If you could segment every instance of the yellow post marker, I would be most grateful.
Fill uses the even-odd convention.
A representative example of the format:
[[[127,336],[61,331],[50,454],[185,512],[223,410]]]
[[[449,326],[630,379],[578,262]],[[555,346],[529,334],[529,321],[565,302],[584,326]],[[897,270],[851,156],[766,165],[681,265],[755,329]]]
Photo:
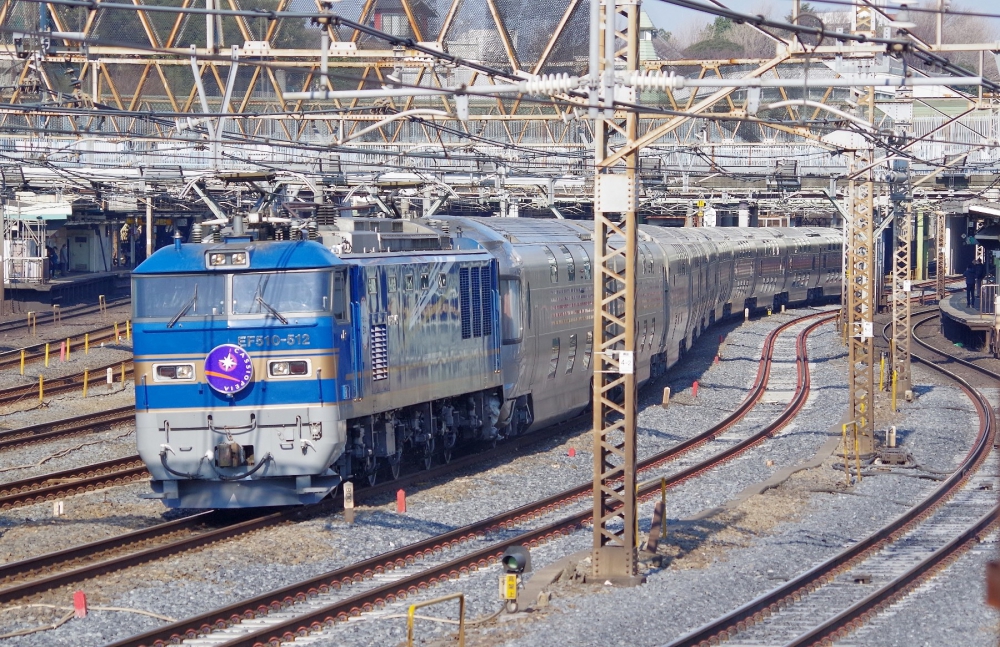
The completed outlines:
[[[842,443],[846,483],[849,487],[850,483],[849,460],[849,451],[847,441],[847,429],[849,425],[855,424],[852,422],[850,423],[846,423],[842,425]]]
[[[89,352],[89,333],[85,333],[85,355],[90,353]]]
[[[121,383],[124,390],[126,380],[125,377],[126,375],[125,370],[125,362],[121,363]]]
[[[898,411],[897,406],[897,378],[898,376],[896,371],[892,371],[892,412]]]
[[[131,340],[131,331],[130,320],[126,320],[125,325],[126,323],[126,340]]]
[[[115,322],[114,325],[114,330],[115,342],[117,342],[119,338],[119,327],[117,322]]]
[[[88,385],[89,371],[85,370],[83,378],[83,397],[85,398],[87,395]]]
[[[66,360],[69,361],[71,348],[71,338],[67,338],[66,341]]]
[[[20,355],[20,373],[23,377],[24,374],[25,360],[25,350],[22,349]]]
[[[879,378],[879,391],[884,391],[884,383],[885,361],[885,355],[883,354],[880,359]]]
[[[51,344],[47,343],[45,345],[45,357],[44,364],[46,368],[49,367],[50,345]]]
[[[39,375],[39,403],[43,402],[44,385],[44,379],[42,375]]]

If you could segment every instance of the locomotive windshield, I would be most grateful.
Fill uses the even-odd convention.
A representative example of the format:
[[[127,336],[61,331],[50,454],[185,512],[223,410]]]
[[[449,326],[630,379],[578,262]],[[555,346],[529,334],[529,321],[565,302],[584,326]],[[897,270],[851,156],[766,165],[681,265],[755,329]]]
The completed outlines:
[[[177,275],[173,276],[148,276],[136,277],[133,298],[136,318],[166,318],[174,321],[184,318],[202,317],[225,314],[225,277],[221,275]]]
[[[239,274],[233,275],[232,302],[232,311],[235,315],[258,314],[271,314],[281,320],[281,314],[330,311],[331,295],[331,276],[329,272],[317,272],[259,273]]]

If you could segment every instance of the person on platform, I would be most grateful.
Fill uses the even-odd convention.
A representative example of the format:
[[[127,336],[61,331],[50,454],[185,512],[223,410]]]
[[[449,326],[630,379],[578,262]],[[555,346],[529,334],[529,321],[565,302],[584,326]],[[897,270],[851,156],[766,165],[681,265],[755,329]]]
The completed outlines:
[[[974,265],[969,265],[964,274],[966,285],[967,307],[974,307],[975,303],[975,296],[978,272]]]
[[[982,261],[978,260],[973,264],[976,270],[976,294],[980,294],[983,281],[986,275],[986,267]]]
[[[60,249],[59,254],[59,263],[60,271],[63,277],[67,276],[68,270],[68,246],[65,242]]]
[[[49,276],[54,279],[58,273],[58,255],[55,248],[47,245],[46,248],[46,252],[49,263]]]

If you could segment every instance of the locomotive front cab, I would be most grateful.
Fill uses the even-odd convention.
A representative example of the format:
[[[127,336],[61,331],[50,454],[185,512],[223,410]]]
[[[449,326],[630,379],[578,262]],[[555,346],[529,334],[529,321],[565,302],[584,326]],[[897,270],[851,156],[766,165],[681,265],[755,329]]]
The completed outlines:
[[[339,484],[341,477],[330,468],[345,446],[345,426],[339,412],[340,402],[353,396],[352,383],[346,378],[352,371],[348,267],[317,243],[300,241],[187,246],[160,250],[136,270],[133,277],[133,301],[138,449],[153,477],[153,495],[170,507],[217,508],[315,503]]]

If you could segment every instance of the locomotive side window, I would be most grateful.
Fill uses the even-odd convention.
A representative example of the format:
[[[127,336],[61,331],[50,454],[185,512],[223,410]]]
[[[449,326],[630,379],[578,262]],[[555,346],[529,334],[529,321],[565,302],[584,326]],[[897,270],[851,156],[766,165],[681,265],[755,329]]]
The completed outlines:
[[[367,281],[368,289],[368,294],[376,294],[378,291],[378,277],[369,277]]]
[[[421,273],[420,280],[420,286],[423,290],[429,288],[429,274],[425,272]]]
[[[133,292],[133,300],[136,318],[164,318],[178,320],[184,318],[203,317],[225,314],[225,276],[213,274],[199,275],[147,276],[136,277]]]
[[[586,332],[586,341],[583,360],[585,369],[589,369],[591,361],[593,345],[593,331]]]
[[[560,339],[557,337],[552,340],[552,348],[549,367],[548,378],[554,378],[557,372],[560,352]]]
[[[333,315],[338,322],[343,323],[348,322],[347,293],[346,273],[342,270],[334,271],[333,290]]]
[[[414,278],[412,274],[407,274],[404,278],[404,289],[411,292],[414,288]]]
[[[397,289],[397,278],[394,274],[388,276],[388,292],[395,292]]]
[[[447,286],[447,275],[444,273],[440,273],[438,276],[438,283],[439,287],[444,288]]]
[[[521,285],[519,279],[501,279],[500,285],[502,340],[504,344],[512,344],[521,342],[522,332]]]

